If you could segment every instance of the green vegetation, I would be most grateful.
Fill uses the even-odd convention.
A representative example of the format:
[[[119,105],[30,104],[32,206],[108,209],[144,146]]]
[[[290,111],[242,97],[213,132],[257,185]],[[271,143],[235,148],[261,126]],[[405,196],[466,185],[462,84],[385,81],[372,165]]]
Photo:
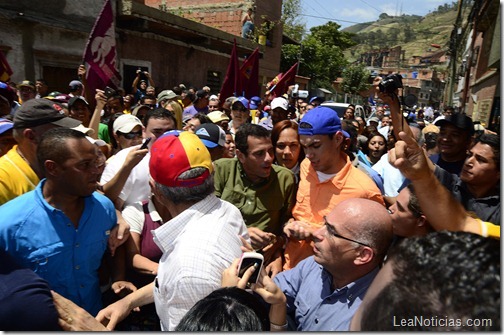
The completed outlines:
[[[309,33],[302,41],[302,45],[292,45],[286,44],[282,46],[281,71],[287,71],[299,58],[301,61],[299,68],[298,75],[309,77],[311,78],[310,85],[313,87],[322,87],[331,88],[334,80],[342,75],[343,71],[347,64],[342,51],[355,44],[350,33],[339,31],[340,25],[334,22],[328,22],[327,24],[311,28]]]
[[[449,40],[453,27],[457,11],[457,2],[441,5],[435,10],[423,17],[414,15],[390,16],[386,13],[382,13],[378,21],[358,24],[343,30],[354,34],[354,40],[357,45],[345,51],[345,56],[351,62],[356,61],[361,53],[367,52],[375,49],[386,48],[391,48],[400,45],[405,52],[405,59],[409,59],[413,56],[422,56],[429,52],[437,51],[431,44],[440,45],[441,49],[447,49],[449,45]],[[463,5],[468,12],[469,5],[467,2]]]

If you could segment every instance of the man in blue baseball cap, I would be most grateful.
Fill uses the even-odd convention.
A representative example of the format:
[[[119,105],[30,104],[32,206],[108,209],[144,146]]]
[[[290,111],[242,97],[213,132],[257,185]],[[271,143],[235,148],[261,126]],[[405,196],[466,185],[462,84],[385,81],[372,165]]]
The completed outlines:
[[[324,218],[338,203],[350,198],[364,198],[372,200],[384,205],[384,201],[378,188],[371,178],[353,166],[345,151],[349,136],[342,128],[340,119],[335,111],[327,107],[319,106],[306,113],[299,125],[300,142],[306,155],[305,160],[301,163],[300,172],[300,181],[297,196],[297,201],[292,212],[293,218],[284,226],[284,231],[289,238],[285,251],[285,262],[284,269],[290,269],[302,260],[313,254],[312,238],[315,231],[324,225]]]

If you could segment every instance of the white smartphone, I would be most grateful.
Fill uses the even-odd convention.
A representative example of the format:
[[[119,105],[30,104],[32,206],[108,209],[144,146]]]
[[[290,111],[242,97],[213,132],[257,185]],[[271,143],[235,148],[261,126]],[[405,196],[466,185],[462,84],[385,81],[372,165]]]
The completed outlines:
[[[242,254],[238,268],[238,277],[242,277],[246,270],[255,264],[257,264],[256,269],[250,278],[248,282],[249,284],[253,284],[257,283],[258,278],[263,266],[264,260],[263,255],[256,252],[246,252]]]

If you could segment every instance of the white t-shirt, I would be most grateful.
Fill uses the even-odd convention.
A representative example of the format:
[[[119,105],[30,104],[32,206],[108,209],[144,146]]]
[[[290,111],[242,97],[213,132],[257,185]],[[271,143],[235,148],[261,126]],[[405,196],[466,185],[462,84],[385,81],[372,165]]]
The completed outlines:
[[[122,212],[122,216],[127,223],[129,224],[130,228],[130,232],[134,232],[141,235],[143,230],[145,219],[145,213],[144,213],[142,204],[143,203],[139,202],[134,204],[126,206]],[[147,205],[150,216],[153,221],[162,221],[162,220],[154,205],[152,201],[149,201]]]
[[[377,163],[372,166],[372,169],[379,173],[383,179],[383,183],[385,194],[383,194],[390,197],[394,197],[398,195],[398,190],[402,185],[405,179],[400,170],[391,165],[388,160],[388,154],[384,154]]]
[[[132,204],[143,201],[148,200],[151,193],[149,182],[150,175],[149,170],[150,151],[132,170],[119,196],[120,199],[124,201],[124,206],[132,205]],[[137,145],[132,147],[126,148],[118,152],[113,159],[108,162],[101,177],[100,183],[104,184],[111,180],[117,173],[124,163],[127,155],[132,150],[137,150]]]

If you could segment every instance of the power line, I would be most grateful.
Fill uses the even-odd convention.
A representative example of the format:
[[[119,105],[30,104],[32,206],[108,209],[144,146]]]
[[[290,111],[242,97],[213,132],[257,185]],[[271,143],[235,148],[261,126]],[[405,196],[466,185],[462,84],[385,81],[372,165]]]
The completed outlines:
[[[310,17],[314,18],[327,20],[329,21],[336,22],[337,24],[338,21],[342,22],[358,24],[366,24],[366,22],[358,22],[339,19],[326,17],[309,15],[307,14],[299,14],[302,16]],[[397,27],[388,27],[387,25],[393,24],[399,22],[392,22],[381,24],[375,22],[373,23],[369,23],[367,27],[379,27],[385,29],[401,29]],[[435,34],[439,34],[438,32],[420,31],[415,31],[415,33],[421,33],[435,35]]]
[[[379,9],[378,9],[370,4],[363,0],[359,0],[362,2],[372,8],[376,10],[377,12],[381,13],[383,12]]]

